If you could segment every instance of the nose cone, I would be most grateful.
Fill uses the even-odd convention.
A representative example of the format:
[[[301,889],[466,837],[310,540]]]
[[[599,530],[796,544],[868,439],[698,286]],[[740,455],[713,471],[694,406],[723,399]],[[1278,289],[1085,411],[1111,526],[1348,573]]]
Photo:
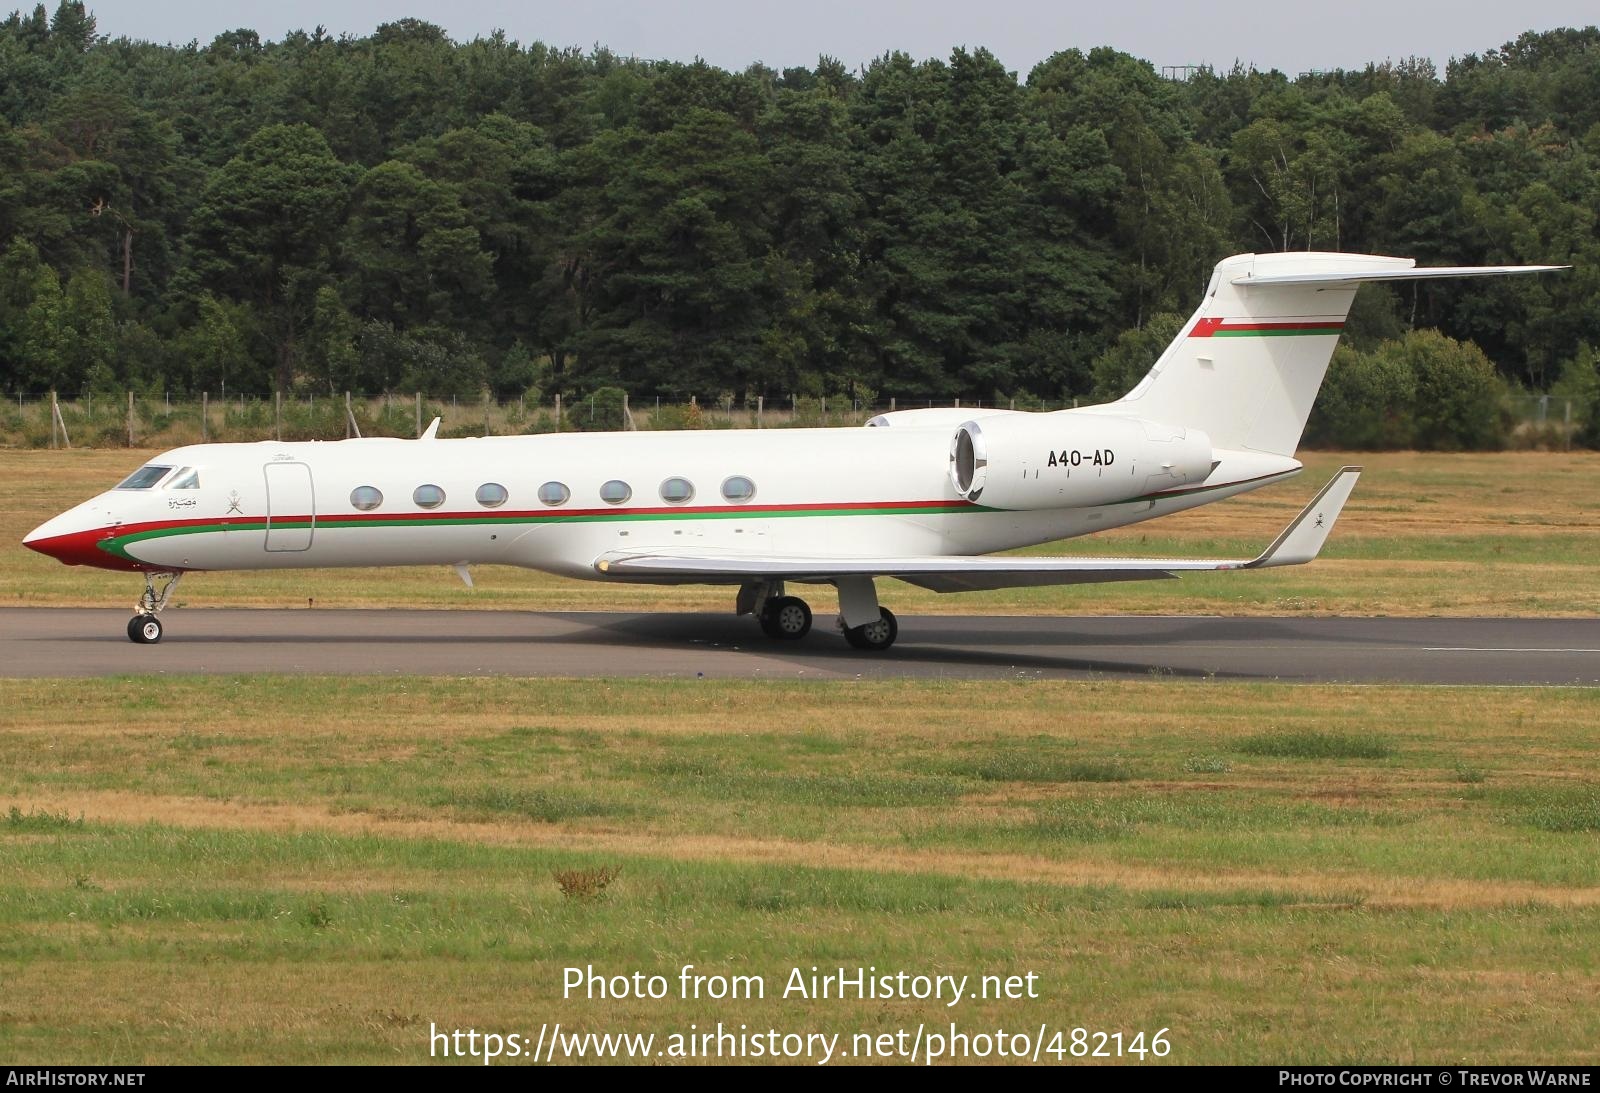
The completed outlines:
[[[137,570],[137,566],[126,559],[102,549],[99,544],[115,535],[115,526],[107,526],[104,520],[92,521],[78,510],[72,510],[41,525],[23,538],[23,546],[69,565],[85,565],[118,570]]]

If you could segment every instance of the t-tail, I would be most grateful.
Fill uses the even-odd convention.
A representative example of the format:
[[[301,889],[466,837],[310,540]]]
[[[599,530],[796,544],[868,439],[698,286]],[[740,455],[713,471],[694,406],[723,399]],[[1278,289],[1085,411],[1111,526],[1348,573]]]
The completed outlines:
[[[1556,266],[1416,267],[1413,259],[1325,252],[1238,254],[1217,264],[1201,305],[1142,381],[1122,399],[1096,410],[1205,431],[1215,448],[1293,457],[1358,288],[1362,282],[1535,273],[1563,268]]]

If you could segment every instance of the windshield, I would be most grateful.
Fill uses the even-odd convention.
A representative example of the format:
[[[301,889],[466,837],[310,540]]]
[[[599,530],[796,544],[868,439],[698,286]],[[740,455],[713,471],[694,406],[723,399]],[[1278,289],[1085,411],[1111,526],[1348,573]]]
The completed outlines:
[[[191,490],[200,488],[199,473],[198,469],[190,467],[183,467],[172,479],[167,488],[175,490]]]
[[[133,473],[115,488],[123,490],[129,490],[148,489],[154,486],[160,481],[172,470],[172,466],[146,465]]]

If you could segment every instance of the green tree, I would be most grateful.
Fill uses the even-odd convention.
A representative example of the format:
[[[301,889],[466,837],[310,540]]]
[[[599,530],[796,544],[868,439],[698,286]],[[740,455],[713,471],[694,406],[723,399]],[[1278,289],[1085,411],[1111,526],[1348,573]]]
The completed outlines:
[[[1365,352],[1343,344],[1336,351],[1306,427],[1305,444],[1314,447],[1332,447],[1362,450],[1387,450],[1414,446],[1414,416],[1417,393],[1417,378],[1406,359],[1393,352]]]
[[[1402,341],[1386,343],[1377,352],[1414,376],[1413,441],[1419,448],[1439,450],[1493,450],[1504,446],[1507,432],[1504,412],[1506,386],[1487,357],[1472,342],[1458,342],[1432,329],[1410,332]]]
[[[231,389],[241,391],[250,388],[257,369],[249,348],[249,311],[242,306],[224,301],[207,292],[200,296],[197,307],[197,322],[182,335],[180,347],[192,390],[209,392],[216,395],[224,395]]]
[[[98,391],[114,390],[122,379],[117,372],[117,333],[112,304],[111,284],[106,274],[100,270],[80,269],[72,274],[65,289],[59,319],[61,326],[60,353],[61,385],[65,390],[75,391],[88,387]]]
[[[1124,331],[1112,346],[1095,358],[1092,368],[1093,385],[1092,396],[1096,401],[1107,401],[1121,398],[1143,379],[1183,326],[1184,316],[1174,313],[1162,313],[1152,316],[1146,326]]]
[[[279,390],[291,389],[295,378],[299,337],[309,322],[318,288],[329,282],[333,267],[332,241],[335,227],[343,219],[350,188],[350,171],[335,158],[321,134],[307,126],[276,126],[260,130],[212,177],[194,217],[190,240],[192,259],[189,284],[192,291],[204,286],[255,306],[275,357],[274,384]]]

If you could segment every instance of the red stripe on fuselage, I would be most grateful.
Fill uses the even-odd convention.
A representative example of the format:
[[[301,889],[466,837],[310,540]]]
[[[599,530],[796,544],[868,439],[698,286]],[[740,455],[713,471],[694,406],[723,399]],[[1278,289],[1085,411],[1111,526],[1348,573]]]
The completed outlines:
[[[1324,331],[1328,333],[1340,333],[1344,324],[1342,321],[1241,322],[1218,318],[1202,318],[1197,321],[1189,333],[1188,337],[1209,338],[1218,333],[1290,331]]]

